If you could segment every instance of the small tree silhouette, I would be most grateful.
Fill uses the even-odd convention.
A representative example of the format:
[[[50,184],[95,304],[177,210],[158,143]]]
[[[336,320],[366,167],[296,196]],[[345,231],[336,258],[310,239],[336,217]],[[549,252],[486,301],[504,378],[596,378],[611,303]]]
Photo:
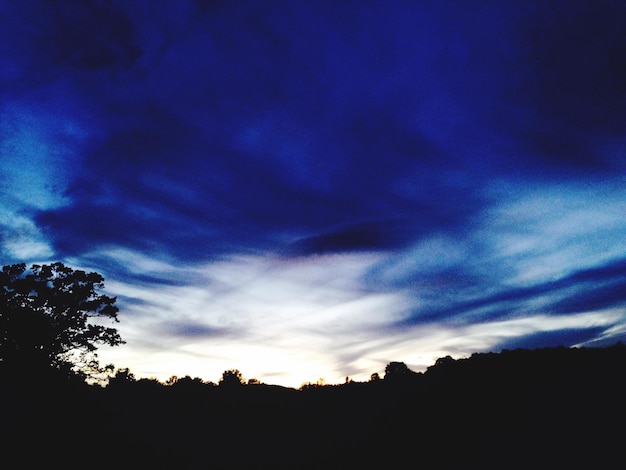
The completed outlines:
[[[241,373],[238,369],[231,369],[223,372],[221,379],[219,381],[219,386],[226,387],[235,387],[243,385],[245,381]]]

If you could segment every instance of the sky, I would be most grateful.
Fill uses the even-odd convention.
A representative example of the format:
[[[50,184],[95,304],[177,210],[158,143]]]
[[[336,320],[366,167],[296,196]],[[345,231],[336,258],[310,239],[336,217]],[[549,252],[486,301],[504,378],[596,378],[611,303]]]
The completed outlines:
[[[1,264],[61,262],[74,268],[99,272],[106,278],[104,294],[117,296],[120,323],[114,324],[127,344],[99,350],[100,362],[128,368],[138,377],[193,376],[216,382],[224,370],[238,368],[245,378],[293,387],[322,378],[328,383],[367,379],[391,361],[402,361],[418,372],[446,354],[458,359],[479,352],[554,346],[605,346],[626,339],[626,61],[625,3],[617,1],[375,1],[189,1],[0,1],[0,260]]]

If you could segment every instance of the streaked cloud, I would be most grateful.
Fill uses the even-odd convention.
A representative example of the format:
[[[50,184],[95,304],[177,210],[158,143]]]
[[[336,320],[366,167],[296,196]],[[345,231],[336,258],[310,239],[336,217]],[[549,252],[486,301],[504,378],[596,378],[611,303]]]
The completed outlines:
[[[367,4],[252,2],[163,2],[158,9],[147,2],[72,3],[60,8],[55,3],[27,0],[0,5],[0,16],[7,19],[0,31],[0,253],[5,263],[63,261],[72,266],[101,272],[122,307],[119,327],[127,345],[101,354],[141,376],[197,375],[216,380],[223,369],[235,367],[266,381],[294,385],[323,376],[329,381],[368,377],[393,359],[420,368],[440,356],[522,345],[603,344],[623,336],[626,235],[624,81],[623,6],[617,3],[487,2],[483,7],[458,2]]]

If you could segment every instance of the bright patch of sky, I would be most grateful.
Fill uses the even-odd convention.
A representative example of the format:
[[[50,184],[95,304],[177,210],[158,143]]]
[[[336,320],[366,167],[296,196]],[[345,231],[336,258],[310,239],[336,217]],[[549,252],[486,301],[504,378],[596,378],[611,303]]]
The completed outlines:
[[[46,111],[21,103],[8,103],[0,107],[0,194],[2,198],[2,206],[0,210],[0,252],[11,259],[46,259],[53,256],[54,251],[41,229],[32,218],[37,211],[57,208],[69,203],[70,199],[65,194],[75,175],[78,158],[73,145],[84,137],[72,120],[53,115]]]
[[[72,121],[53,115],[39,109],[34,109],[24,104],[8,104],[0,110],[0,189],[6,198],[15,200],[15,205],[40,210],[55,208],[67,204],[68,200],[64,193],[74,176],[77,163],[77,157],[71,143],[82,135]]]
[[[590,184],[556,184],[539,187],[521,187],[512,182],[502,186],[498,195],[504,201],[486,210],[484,215],[483,226],[476,235],[483,240],[489,240],[495,255],[501,260],[514,260],[514,265],[509,265],[510,277],[502,279],[512,285],[520,285],[560,278],[578,269],[589,267],[622,257],[626,251],[626,194],[622,189],[626,183],[622,177],[600,183]]]

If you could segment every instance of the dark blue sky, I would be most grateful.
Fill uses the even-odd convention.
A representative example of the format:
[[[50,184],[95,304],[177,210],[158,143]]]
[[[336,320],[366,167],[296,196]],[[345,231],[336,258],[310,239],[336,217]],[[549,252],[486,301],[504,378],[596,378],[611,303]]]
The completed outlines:
[[[118,295],[125,346],[100,354],[142,376],[197,375],[216,381],[223,369],[236,367],[267,382],[298,386],[304,380],[368,377],[396,359],[418,370],[446,353],[456,356],[508,347],[610,344],[625,337],[626,317],[626,33],[623,26],[626,9],[622,2],[501,1],[309,1],[305,2],[147,1],[0,1],[0,253],[3,263],[57,261],[104,274],[108,293]]]

